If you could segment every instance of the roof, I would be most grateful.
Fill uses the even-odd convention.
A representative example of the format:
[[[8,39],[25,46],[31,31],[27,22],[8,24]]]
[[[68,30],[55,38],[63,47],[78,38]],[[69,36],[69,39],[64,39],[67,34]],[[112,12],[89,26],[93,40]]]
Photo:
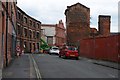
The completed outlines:
[[[70,6],[67,6],[67,9],[65,11],[65,15],[67,11],[72,7],[78,5],[82,6],[87,9],[89,9],[87,10],[91,9],[82,4],[78,2],[79,3],[74,4]]]
[[[112,17],[109,15],[99,15],[99,17]]]
[[[27,14],[17,6],[17,11],[18,9],[21,13],[30,18],[33,20],[38,22],[41,23],[40,21],[35,19],[35,18],[32,17]]]

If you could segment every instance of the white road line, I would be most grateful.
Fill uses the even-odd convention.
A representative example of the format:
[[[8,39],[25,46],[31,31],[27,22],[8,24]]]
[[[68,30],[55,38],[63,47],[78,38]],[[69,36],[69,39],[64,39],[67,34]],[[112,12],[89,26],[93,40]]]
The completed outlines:
[[[34,78],[36,76],[33,76],[33,70],[34,72],[33,65],[30,55],[29,54],[30,66],[30,78]]]
[[[115,78],[115,76],[111,74],[108,74],[110,77]]]
[[[33,54],[30,54],[31,58],[32,59],[35,70],[37,77],[38,80],[42,80],[41,74],[39,70],[38,65],[37,65],[35,60],[32,55]]]

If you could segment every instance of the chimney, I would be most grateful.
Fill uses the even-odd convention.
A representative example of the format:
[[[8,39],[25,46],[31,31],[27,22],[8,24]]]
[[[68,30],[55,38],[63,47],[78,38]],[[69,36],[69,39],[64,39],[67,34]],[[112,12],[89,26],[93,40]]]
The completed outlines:
[[[99,27],[98,25],[99,30],[99,34],[105,36],[109,36],[110,34],[110,26],[111,20],[110,22],[111,16],[107,15],[99,15],[99,23],[98,21]]]

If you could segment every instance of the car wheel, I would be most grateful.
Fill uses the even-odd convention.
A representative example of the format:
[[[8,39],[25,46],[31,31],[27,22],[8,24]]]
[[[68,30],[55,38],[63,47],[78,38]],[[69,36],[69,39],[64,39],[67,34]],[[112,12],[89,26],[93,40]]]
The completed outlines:
[[[61,55],[58,56],[61,58]]]
[[[66,59],[67,58],[64,54],[63,58]]]
[[[76,60],[79,60],[79,57],[76,57]]]

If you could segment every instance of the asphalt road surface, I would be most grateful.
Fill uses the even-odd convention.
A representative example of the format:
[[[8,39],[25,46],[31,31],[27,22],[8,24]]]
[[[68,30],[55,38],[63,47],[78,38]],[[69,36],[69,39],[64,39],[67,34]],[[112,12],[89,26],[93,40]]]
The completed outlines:
[[[70,59],[66,59],[60,58],[56,55],[42,54],[34,54],[33,57],[39,69],[40,75],[43,78],[118,78],[118,70],[103,66],[94,64],[89,60],[79,59],[81,60]]]

